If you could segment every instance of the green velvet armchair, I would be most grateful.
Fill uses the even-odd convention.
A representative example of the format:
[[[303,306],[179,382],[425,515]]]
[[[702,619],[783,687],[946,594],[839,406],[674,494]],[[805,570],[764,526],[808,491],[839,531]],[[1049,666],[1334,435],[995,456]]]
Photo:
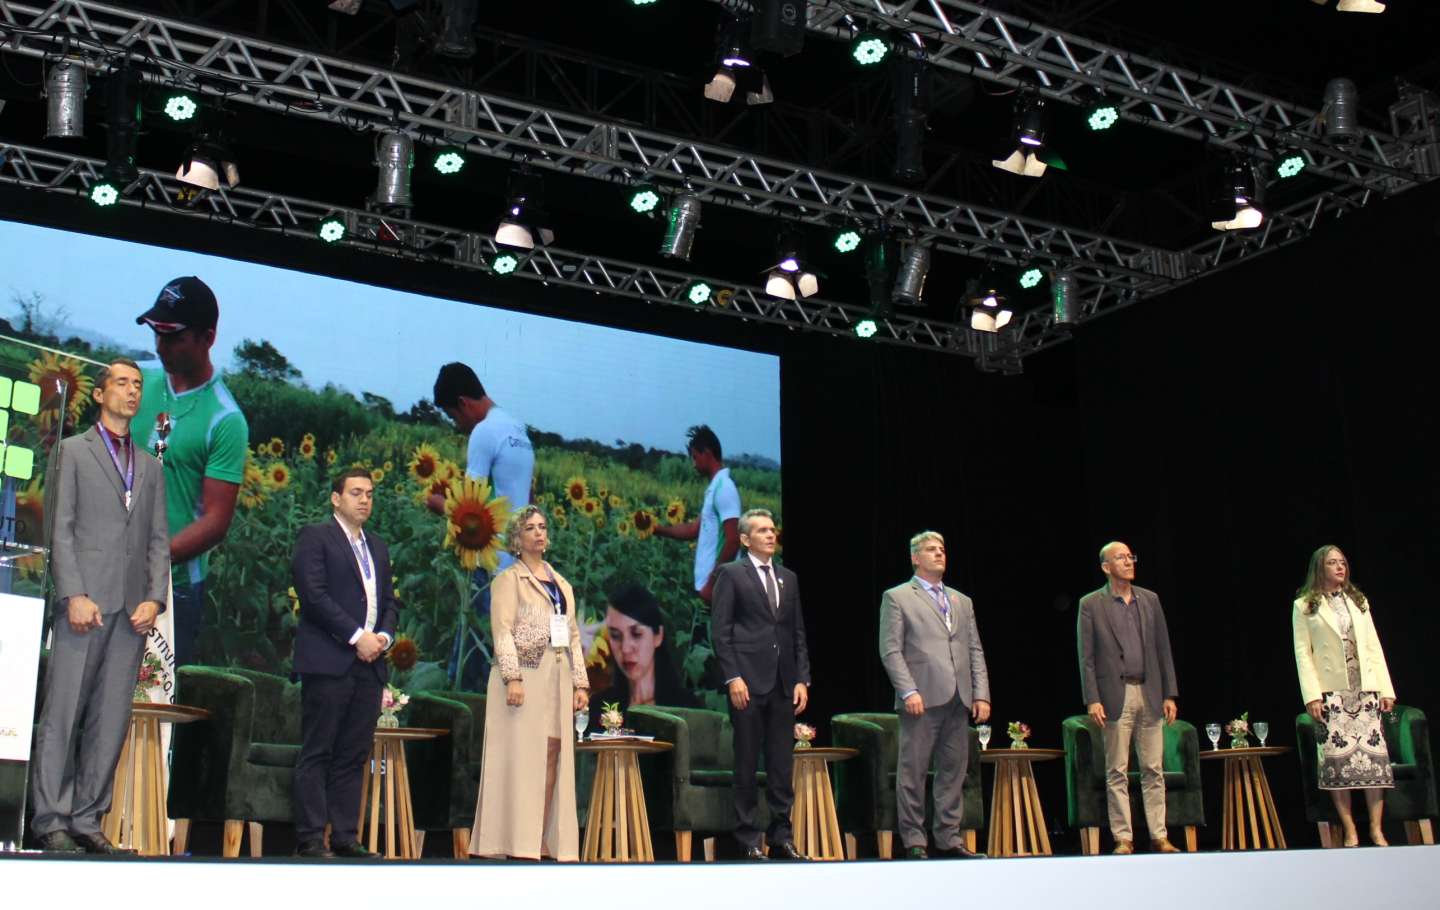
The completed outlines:
[[[300,749],[301,687],[280,676],[245,669],[186,666],[177,671],[177,685],[184,703],[210,711],[209,720],[175,726],[168,803],[169,815],[176,820],[175,853],[185,852],[191,820],[224,822],[223,856],[238,857],[243,835],[248,827],[251,857],[261,856],[264,822],[292,823],[292,777]]]
[[[897,829],[896,787],[899,719],[895,712],[840,714],[831,719],[831,733],[834,746],[859,749],[860,754],[853,759],[836,763],[833,768],[837,797],[837,809],[841,830],[845,832],[847,858],[856,859],[859,836],[874,833],[877,843],[877,855],[884,860],[892,857],[894,833]],[[978,829],[984,828],[984,802],[978,734],[972,726],[969,730],[970,744],[969,759],[963,793],[961,832],[969,849],[976,850]],[[933,810],[932,788],[934,775],[932,770],[927,781],[925,804],[927,829],[931,822]]]
[[[705,860],[714,860],[714,834],[732,831],[735,823],[733,788],[733,734],[728,714],[704,709],[637,705],[626,710],[626,724],[637,732],[674,744],[673,751],[641,758],[646,804],[652,829],[674,833],[677,859],[682,862],[690,861],[693,832],[702,831]],[[768,814],[763,793],[759,803],[761,824],[765,824]],[[764,771],[758,775],[763,789]]]
[[[1386,740],[1395,780],[1393,789],[1385,794],[1385,817],[1405,821],[1408,841],[1412,844],[1434,844],[1432,819],[1437,816],[1437,791],[1426,716],[1419,708],[1397,705],[1392,712],[1382,715]],[[1317,825],[1322,847],[1340,846],[1341,841],[1335,828],[1339,821],[1330,797],[1318,789],[1318,724],[1305,712],[1296,717],[1297,756],[1300,763],[1307,821]]]
[[[1104,747],[1100,730],[1087,714],[1067,718],[1062,725],[1067,795],[1067,814],[1069,826],[1080,830],[1082,851],[1086,856],[1099,853],[1099,829],[1108,826]],[[1199,763],[1199,740],[1194,726],[1181,719],[1164,726],[1163,766],[1166,791],[1166,824],[1168,829],[1184,828],[1184,849],[1194,852],[1197,846],[1197,827],[1204,824],[1204,804]],[[1144,815],[1139,788],[1138,760],[1132,746],[1129,777],[1133,824],[1143,824]]]
[[[486,695],[476,693],[443,691],[414,693],[407,708],[407,726],[448,729],[450,736],[408,743],[406,747],[416,830],[424,832],[444,830],[450,833],[453,857],[466,859],[476,804],[485,725]]]

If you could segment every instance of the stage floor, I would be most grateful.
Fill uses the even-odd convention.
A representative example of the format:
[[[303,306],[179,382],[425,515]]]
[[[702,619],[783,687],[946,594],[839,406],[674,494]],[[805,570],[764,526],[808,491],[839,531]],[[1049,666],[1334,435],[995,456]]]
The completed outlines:
[[[984,906],[1070,910],[1153,905],[1167,910],[1326,907],[1440,908],[1440,849],[1424,846],[1266,852],[967,860],[893,861],[791,864],[772,863],[658,864],[643,866],[469,862],[425,860],[404,863],[270,859],[64,859],[28,854],[0,854],[0,877],[6,897],[28,901],[58,898],[61,907],[92,899],[217,910],[336,905],[337,899],[371,900],[398,907],[555,906],[563,902],[586,907],[618,905],[755,910],[762,907],[851,908]]]

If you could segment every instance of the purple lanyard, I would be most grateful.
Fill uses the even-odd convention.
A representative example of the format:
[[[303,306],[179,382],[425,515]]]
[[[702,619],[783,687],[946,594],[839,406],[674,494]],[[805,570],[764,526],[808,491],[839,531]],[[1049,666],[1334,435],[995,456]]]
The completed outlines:
[[[127,466],[122,469],[116,446],[110,434],[101,422],[96,424],[97,428],[109,455],[118,473],[122,479],[124,486],[126,504],[128,509],[134,482],[134,472],[135,460],[129,437],[125,439],[127,458]]]

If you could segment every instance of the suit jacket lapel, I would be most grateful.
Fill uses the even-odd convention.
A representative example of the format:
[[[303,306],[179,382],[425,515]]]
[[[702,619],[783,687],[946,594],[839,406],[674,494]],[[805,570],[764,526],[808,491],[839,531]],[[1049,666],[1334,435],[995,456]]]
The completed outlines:
[[[1316,609],[1321,618],[1337,636],[1343,641],[1344,637],[1340,629],[1334,610],[1330,605],[1328,596],[1321,595]],[[1347,595],[1344,599],[1348,607],[1350,602]]]
[[[337,519],[332,516],[330,521],[332,533],[343,547],[348,559],[346,560],[357,583],[364,589],[364,582],[354,549],[346,532]],[[372,573],[375,565],[373,553],[371,554]]]
[[[918,581],[912,580],[911,589],[915,597],[922,601],[927,611],[937,619],[943,628],[945,625],[945,620],[940,608],[934,597],[922,587]],[[946,596],[948,601],[949,594],[947,589]]]
[[[124,499],[124,490],[123,483],[104,443],[100,438],[98,429],[92,426],[83,436],[92,454],[100,465],[102,472],[108,479],[112,488],[123,505]],[[137,488],[138,486],[138,470],[137,472]]]
[[[762,572],[756,566],[747,554],[743,559],[743,563],[747,576],[751,579],[753,591],[757,594],[767,613],[773,618],[778,620],[778,611],[771,601],[768,593],[765,588]],[[776,581],[777,599],[783,607],[783,594],[780,589],[778,578],[778,574],[774,572],[773,561],[771,565],[772,575]]]

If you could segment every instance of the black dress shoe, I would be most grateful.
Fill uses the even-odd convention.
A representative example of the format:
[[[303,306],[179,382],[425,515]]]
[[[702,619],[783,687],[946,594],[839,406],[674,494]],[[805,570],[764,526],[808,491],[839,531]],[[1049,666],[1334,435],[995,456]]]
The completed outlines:
[[[336,854],[326,847],[322,841],[309,841],[298,844],[294,855],[298,857],[311,858],[333,858]]]
[[[807,861],[810,859],[799,852],[791,841],[786,841],[774,845],[771,849],[773,854],[772,858],[787,861]]]
[[[911,860],[923,860],[928,858],[927,849],[923,846],[912,846],[905,849],[904,855],[904,859]]]
[[[746,848],[744,856],[745,860],[760,861],[768,861],[769,857],[758,845]]]
[[[340,844],[332,844],[331,851],[333,856],[343,858],[370,859],[378,858],[379,854],[368,850],[358,842],[351,842]]]
[[[946,858],[975,859],[980,858],[986,858],[984,853],[972,851],[962,843],[950,848],[936,848],[935,855]]]
[[[71,835],[73,842],[89,854],[106,855],[132,855],[137,852],[132,849],[117,847],[102,833],[97,832],[96,833],[76,834]]]
[[[67,832],[62,830],[58,830],[39,835],[35,839],[36,844],[42,851],[62,853],[84,853],[84,848],[75,842]]]

